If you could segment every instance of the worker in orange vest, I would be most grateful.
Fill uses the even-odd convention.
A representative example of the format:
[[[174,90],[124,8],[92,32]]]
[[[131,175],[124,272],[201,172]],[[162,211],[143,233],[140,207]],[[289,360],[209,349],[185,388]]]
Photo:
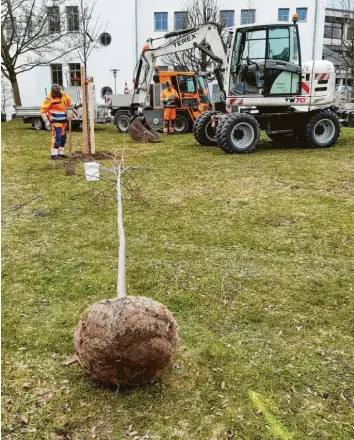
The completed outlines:
[[[56,159],[65,158],[64,151],[66,140],[67,114],[68,110],[72,110],[70,97],[62,91],[61,87],[57,84],[53,84],[51,91],[47,96],[42,104],[40,112],[46,128],[47,130],[51,130],[51,159]],[[78,104],[73,107],[76,109],[82,106],[82,104]]]
[[[166,88],[162,92],[160,96],[160,100],[162,101],[164,108],[164,115],[163,134],[169,134],[167,133],[174,134],[174,122],[176,118],[176,101],[179,97],[177,92],[172,86],[171,82],[167,80],[166,84]]]

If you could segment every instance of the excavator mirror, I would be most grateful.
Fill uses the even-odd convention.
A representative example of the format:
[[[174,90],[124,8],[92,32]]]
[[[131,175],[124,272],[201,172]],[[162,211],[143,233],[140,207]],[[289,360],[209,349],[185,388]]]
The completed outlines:
[[[228,37],[227,35],[226,46],[228,48],[232,47],[231,46],[233,34],[233,32],[229,32]]]

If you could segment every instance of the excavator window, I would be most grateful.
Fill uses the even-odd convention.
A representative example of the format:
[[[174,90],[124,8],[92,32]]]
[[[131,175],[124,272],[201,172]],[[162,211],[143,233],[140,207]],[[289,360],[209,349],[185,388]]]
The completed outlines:
[[[285,61],[289,62],[290,58],[290,34],[288,28],[274,28],[269,30],[269,37],[267,58],[271,60],[278,60]]]
[[[249,32],[246,35],[246,42],[245,47],[243,51],[242,58],[242,62],[245,63],[247,59],[254,60],[260,60],[264,61],[265,57],[266,49],[266,30],[257,30],[259,31]]]
[[[242,28],[237,31],[233,50],[231,54],[230,89],[231,95],[289,95],[298,94],[301,69],[298,30],[296,25],[271,25],[255,27]]]

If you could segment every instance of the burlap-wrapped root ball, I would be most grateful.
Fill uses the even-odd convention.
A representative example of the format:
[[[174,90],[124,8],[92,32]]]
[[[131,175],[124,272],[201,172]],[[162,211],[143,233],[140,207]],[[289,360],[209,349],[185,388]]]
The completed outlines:
[[[115,385],[137,385],[149,382],[161,376],[171,361],[176,351],[178,340],[178,328],[175,320],[167,308],[159,302],[143,297],[128,296],[118,299],[104,300],[93,305],[83,313],[74,333],[74,347],[80,363],[92,379]]]

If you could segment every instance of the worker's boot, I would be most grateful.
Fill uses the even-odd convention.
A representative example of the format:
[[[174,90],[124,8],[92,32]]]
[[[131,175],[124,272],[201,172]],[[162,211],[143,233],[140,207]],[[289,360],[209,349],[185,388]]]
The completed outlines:
[[[174,120],[170,120],[169,132],[170,134],[174,134]]]
[[[168,134],[168,130],[169,122],[168,120],[164,120],[163,131],[164,134]]]
[[[58,158],[58,149],[56,148],[51,148],[51,160],[57,160]]]
[[[60,159],[68,157],[64,154],[64,147],[60,147],[58,150],[58,158]]]

